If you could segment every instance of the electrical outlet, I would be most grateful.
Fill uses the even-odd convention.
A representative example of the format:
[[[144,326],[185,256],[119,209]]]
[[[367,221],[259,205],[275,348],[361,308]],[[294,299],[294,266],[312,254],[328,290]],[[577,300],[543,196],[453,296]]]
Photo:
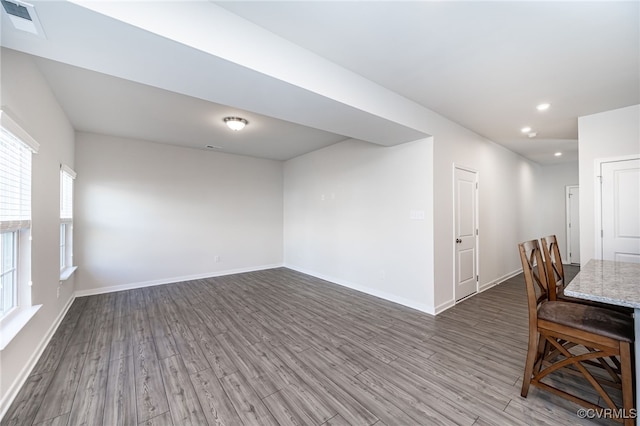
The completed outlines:
[[[413,220],[425,220],[425,211],[423,210],[410,210],[410,219]]]
[[[220,257],[221,256],[218,255],[214,256],[214,261],[215,263],[219,263],[220,261]]]

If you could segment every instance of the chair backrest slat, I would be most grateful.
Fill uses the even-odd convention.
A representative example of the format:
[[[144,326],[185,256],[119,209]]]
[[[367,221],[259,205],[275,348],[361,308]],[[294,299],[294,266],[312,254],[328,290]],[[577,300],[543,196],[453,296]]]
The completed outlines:
[[[555,300],[558,295],[562,295],[564,291],[564,272],[562,260],[556,236],[554,234],[541,239],[546,268],[547,280],[551,293],[551,300]]]
[[[537,240],[532,240],[519,244],[519,249],[527,291],[529,314],[530,321],[537,321],[537,309],[540,303],[550,300],[550,293],[545,269],[539,244]]]

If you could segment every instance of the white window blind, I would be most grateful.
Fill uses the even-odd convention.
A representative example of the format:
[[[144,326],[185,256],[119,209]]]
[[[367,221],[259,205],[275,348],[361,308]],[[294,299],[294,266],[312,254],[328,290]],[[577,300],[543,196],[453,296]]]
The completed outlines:
[[[4,116],[3,125],[0,130],[0,231],[12,231],[29,227],[31,219],[31,170],[32,148],[4,127]]]
[[[60,200],[60,216],[61,220],[70,222],[73,217],[73,181],[76,176],[75,172],[65,165],[61,165],[60,180],[61,178],[60,187],[61,191]]]

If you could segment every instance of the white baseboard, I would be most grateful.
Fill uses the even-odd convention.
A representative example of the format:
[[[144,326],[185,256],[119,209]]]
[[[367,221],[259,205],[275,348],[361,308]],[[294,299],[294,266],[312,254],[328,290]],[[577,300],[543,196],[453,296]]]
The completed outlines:
[[[55,320],[45,334],[34,352],[32,353],[27,362],[0,401],[0,420],[2,419],[24,384],[49,343],[72,304],[75,299],[75,294],[72,294],[70,298]]]
[[[337,284],[369,295],[373,296],[417,310],[431,315],[435,315],[435,310],[431,307],[425,304],[415,302],[415,301],[375,289],[359,284],[354,283],[334,277],[329,276],[313,271],[298,267],[294,265],[285,264],[284,267]]]
[[[502,276],[498,278],[480,286],[479,291],[480,292],[486,291],[487,290],[521,273],[522,272],[522,268],[516,270]]]
[[[452,299],[452,300],[447,301],[437,306],[435,310],[435,314],[437,315],[454,306],[455,306],[455,300]]]
[[[478,287],[478,292],[471,295],[467,297],[472,297],[493,287],[521,273],[522,269],[520,269],[513,271],[502,276],[496,279],[482,285]],[[456,302],[453,298],[437,306],[435,310],[435,314],[437,315],[454,306],[455,306]]]
[[[194,275],[173,277],[170,278],[131,283],[113,286],[96,288],[76,291],[74,296],[81,297],[102,294],[153,286],[162,285],[194,280],[210,278],[221,276],[264,270],[283,267],[283,264],[271,264],[254,267],[233,269]]]

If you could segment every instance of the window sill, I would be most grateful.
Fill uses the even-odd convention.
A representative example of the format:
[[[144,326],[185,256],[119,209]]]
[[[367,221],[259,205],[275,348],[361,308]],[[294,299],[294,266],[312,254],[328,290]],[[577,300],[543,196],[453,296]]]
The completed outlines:
[[[72,274],[76,271],[77,267],[78,266],[72,266],[64,269],[60,271],[60,281],[65,281],[69,279]]]
[[[30,320],[34,317],[36,313],[43,305],[34,305],[34,306],[18,308],[0,321],[0,351],[4,350],[11,341]]]

